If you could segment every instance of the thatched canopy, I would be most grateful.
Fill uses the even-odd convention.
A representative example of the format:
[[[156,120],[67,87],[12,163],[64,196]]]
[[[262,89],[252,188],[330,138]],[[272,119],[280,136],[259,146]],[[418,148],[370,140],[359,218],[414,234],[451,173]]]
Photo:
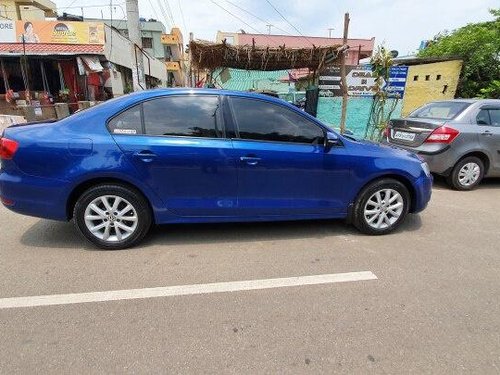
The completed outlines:
[[[308,68],[312,71],[318,71],[325,65],[330,65],[335,63],[340,57],[340,53],[347,49],[347,46],[335,45],[326,47],[298,48],[286,48],[285,46],[275,47],[259,47],[246,45],[240,46],[231,45],[224,42],[219,44],[196,41],[191,41],[189,47],[191,58],[191,63],[195,68],[212,70],[224,67],[249,70],[261,70],[266,71],[290,69],[304,68]]]

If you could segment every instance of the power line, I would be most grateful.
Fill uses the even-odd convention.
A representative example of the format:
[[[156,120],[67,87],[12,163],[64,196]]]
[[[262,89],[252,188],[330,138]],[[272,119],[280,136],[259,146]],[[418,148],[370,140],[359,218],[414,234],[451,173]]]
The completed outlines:
[[[227,2],[237,8],[248,14],[262,22],[267,25],[271,23],[270,22],[260,17],[245,9],[229,0],[224,0]],[[291,33],[274,25],[272,25],[274,28],[279,30],[289,35],[293,35]]]
[[[71,6],[78,0],[73,0],[70,4],[69,6],[60,8],[61,9],[66,9],[71,8]]]
[[[222,9],[233,17],[235,18],[253,30],[259,34],[263,35],[274,43],[276,43],[276,41],[271,38],[267,35],[263,33],[249,24],[245,21],[228,10],[223,7],[219,4],[214,1],[215,0],[210,0],[212,3]]]
[[[175,20],[172,13],[169,2],[168,0],[165,0],[166,9],[171,21],[173,26],[175,26]]]
[[[110,50],[109,54],[110,58],[111,58],[113,46],[113,0],[110,0],[110,5],[109,3],[110,9],[110,22],[111,26],[110,37]]]
[[[109,2],[108,4],[92,5],[74,6],[70,6],[61,8],[57,8],[60,10],[71,9],[78,9],[85,8],[83,9],[92,8],[105,8],[109,7]],[[17,11],[13,10],[3,10],[0,12],[9,13],[17,13]],[[39,9],[23,9],[23,12],[35,11],[39,12]],[[114,6],[118,6],[126,4],[124,3],[117,3],[119,4],[114,4]]]
[[[314,45],[314,43],[301,33],[299,29],[296,27],[290,22],[288,20],[270,1],[271,0],[266,0],[269,5],[278,13],[281,17],[286,22],[296,31],[303,37],[307,40],[312,44]]]
[[[172,26],[171,22],[170,22],[167,14],[162,5],[161,1],[159,0],[157,0],[157,5],[159,6],[161,15],[162,15],[168,27],[171,28]],[[156,12],[151,0],[148,0],[150,4],[153,11]]]
[[[180,1],[181,0],[178,0],[178,4],[182,20],[184,29],[187,34],[188,31],[186,25],[186,24],[185,20],[184,15]]]

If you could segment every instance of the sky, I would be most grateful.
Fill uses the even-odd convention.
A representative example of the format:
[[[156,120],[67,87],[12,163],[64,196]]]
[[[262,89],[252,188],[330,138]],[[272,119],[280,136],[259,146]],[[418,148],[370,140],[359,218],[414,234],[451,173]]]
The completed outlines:
[[[140,17],[156,19],[164,23],[168,30],[173,24],[181,28],[186,40],[189,33],[193,31],[195,38],[214,41],[217,31],[237,31],[242,29],[249,33],[268,33],[267,24],[272,24],[271,33],[314,36],[329,36],[328,28],[333,28],[332,36],[341,38],[343,31],[344,12],[350,13],[349,38],[375,38],[376,45],[383,44],[391,50],[398,50],[400,55],[406,55],[415,51],[422,40],[430,39],[440,31],[454,29],[469,23],[488,20],[492,18],[488,12],[489,8],[500,8],[499,0],[342,0],[201,0],[139,0]],[[83,10],[84,17],[110,18],[112,11],[113,19],[125,19],[125,0],[86,0],[83,6],[81,0],[53,0],[57,4],[60,15],[64,12],[81,15]],[[277,13],[269,3],[273,4],[284,17],[286,21]]]

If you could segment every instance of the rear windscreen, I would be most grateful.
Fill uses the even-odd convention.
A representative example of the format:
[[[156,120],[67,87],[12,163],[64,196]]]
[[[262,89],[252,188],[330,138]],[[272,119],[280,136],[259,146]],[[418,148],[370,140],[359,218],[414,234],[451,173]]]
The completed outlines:
[[[430,103],[423,106],[417,109],[411,113],[408,117],[417,118],[427,118],[438,119],[451,120],[459,114],[466,108],[470,105],[470,103],[458,102],[453,102],[442,102]]]

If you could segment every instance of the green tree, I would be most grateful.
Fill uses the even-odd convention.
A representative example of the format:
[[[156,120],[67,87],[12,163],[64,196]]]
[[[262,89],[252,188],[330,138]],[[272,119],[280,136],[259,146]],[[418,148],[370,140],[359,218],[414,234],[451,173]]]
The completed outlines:
[[[492,21],[470,24],[450,32],[444,31],[435,36],[426,48],[419,52],[419,56],[424,57],[460,57],[463,61],[463,66],[457,90],[457,97],[473,97],[484,96],[491,92],[493,96],[498,95],[498,91],[494,90],[495,85],[493,82],[500,79],[500,9],[492,9],[490,12],[494,18]]]

